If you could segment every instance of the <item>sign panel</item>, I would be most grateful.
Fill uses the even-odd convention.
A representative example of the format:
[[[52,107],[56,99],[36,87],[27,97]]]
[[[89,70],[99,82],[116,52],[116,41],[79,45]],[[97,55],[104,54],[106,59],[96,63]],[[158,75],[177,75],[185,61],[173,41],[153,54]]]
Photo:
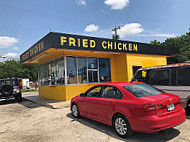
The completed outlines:
[[[81,36],[68,34],[51,32],[48,34],[29,49],[21,55],[21,63],[28,60],[46,50],[50,48],[66,49],[83,50],[97,51],[114,52],[132,53],[143,54],[163,55],[167,56],[174,55],[174,48],[169,47],[165,46],[161,46],[148,44],[143,43],[126,41],[110,39],[100,38],[91,37],[87,36]]]

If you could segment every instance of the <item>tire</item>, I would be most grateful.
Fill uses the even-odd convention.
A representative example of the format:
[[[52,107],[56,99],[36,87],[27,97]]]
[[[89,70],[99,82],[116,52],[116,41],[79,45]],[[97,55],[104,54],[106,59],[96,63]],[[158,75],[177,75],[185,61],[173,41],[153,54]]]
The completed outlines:
[[[124,116],[120,114],[119,114],[115,116],[113,122],[113,126],[116,132],[120,137],[125,138],[130,136],[134,133],[133,132],[128,121],[125,116]]]
[[[22,100],[22,94],[20,93],[18,93],[15,97],[16,102],[21,102]]]
[[[71,108],[73,117],[78,118],[80,117],[80,114],[79,109],[77,105],[78,104],[73,103]]]
[[[9,85],[4,85],[1,87],[1,91],[2,95],[7,97],[13,93],[13,86]]]

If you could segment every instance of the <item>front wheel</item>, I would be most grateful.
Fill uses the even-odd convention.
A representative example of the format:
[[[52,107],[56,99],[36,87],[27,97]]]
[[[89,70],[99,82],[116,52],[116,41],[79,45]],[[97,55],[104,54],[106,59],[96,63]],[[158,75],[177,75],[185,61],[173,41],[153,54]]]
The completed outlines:
[[[130,126],[128,121],[125,116],[124,116],[120,114],[118,115],[114,118],[113,125],[117,134],[121,137],[125,138],[130,136],[134,133],[133,132]]]
[[[72,111],[72,115],[76,118],[80,117],[80,114],[78,106],[75,104],[73,104],[71,109]]]

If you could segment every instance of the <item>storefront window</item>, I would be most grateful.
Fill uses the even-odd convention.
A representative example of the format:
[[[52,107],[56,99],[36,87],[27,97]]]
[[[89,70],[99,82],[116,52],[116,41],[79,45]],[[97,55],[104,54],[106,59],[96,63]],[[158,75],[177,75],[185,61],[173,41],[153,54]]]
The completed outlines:
[[[42,79],[42,83],[40,84],[44,85],[48,85],[48,79],[47,68],[47,64],[43,64],[41,69]]]
[[[107,82],[111,81],[110,65],[110,59],[106,58],[100,58],[99,61],[99,74],[100,82]]]
[[[51,75],[52,71],[51,64],[48,64],[48,85],[51,85]]]
[[[86,58],[84,57],[79,57],[77,58],[78,72],[78,81],[79,85],[81,83],[87,83],[87,69]]]
[[[56,63],[52,63],[51,72],[52,70],[51,75],[51,85],[56,85],[57,83],[56,82],[57,76]]]
[[[68,84],[76,84],[77,83],[77,79],[76,64],[76,57],[67,57],[67,78]]]
[[[64,64],[64,60],[63,59],[57,62],[57,84],[62,85],[60,84],[65,84],[65,71]]]
[[[110,61],[110,59],[106,58],[102,58],[82,57],[77,57],[67,56],[66,59],[66,63],[67,67],[66,68],[67,75],[65,78],[65,70],[64,57],[59,60],[55,60],[50,62],[46,64],[43,64],[39,66],[39,85],[43,86],[46,85],[64,85],[65,83],[65,79],[67,80],[67,84],[80,84],[87,83],[106,82],[111,81]]]

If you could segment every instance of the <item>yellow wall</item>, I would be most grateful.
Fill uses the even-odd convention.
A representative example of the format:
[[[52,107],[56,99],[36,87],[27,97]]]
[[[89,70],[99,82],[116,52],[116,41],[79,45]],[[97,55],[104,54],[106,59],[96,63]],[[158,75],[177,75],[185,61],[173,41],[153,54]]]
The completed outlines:
[[[165,65],[167,64],[167,60],[166,56],[152,55],[136,54],[126,54],[127,60],[127,68],[128,80],[126,81],[130,81],[132,79],[133,75],[132,65],[133,66],[142,66],[144,69],[144,67],[148,67],[160,65]]]
[[[126,54],[124,53],[120,53],[122,54],[119,54],[111,56],[111,64],[112,80],[113,82],[118,81],[126,81],[128,80],[127,69],[127,61]]]
[[[68,85],[52,86],[40,86],[39,89],[39,96],[41,97],[50,98],[48,99],[63,100],[70,100],[74,97],[81,94],[82,93],[83,93],[89,89],[91,87],[95,85],[96,84],[77,84],[75,85]]]

